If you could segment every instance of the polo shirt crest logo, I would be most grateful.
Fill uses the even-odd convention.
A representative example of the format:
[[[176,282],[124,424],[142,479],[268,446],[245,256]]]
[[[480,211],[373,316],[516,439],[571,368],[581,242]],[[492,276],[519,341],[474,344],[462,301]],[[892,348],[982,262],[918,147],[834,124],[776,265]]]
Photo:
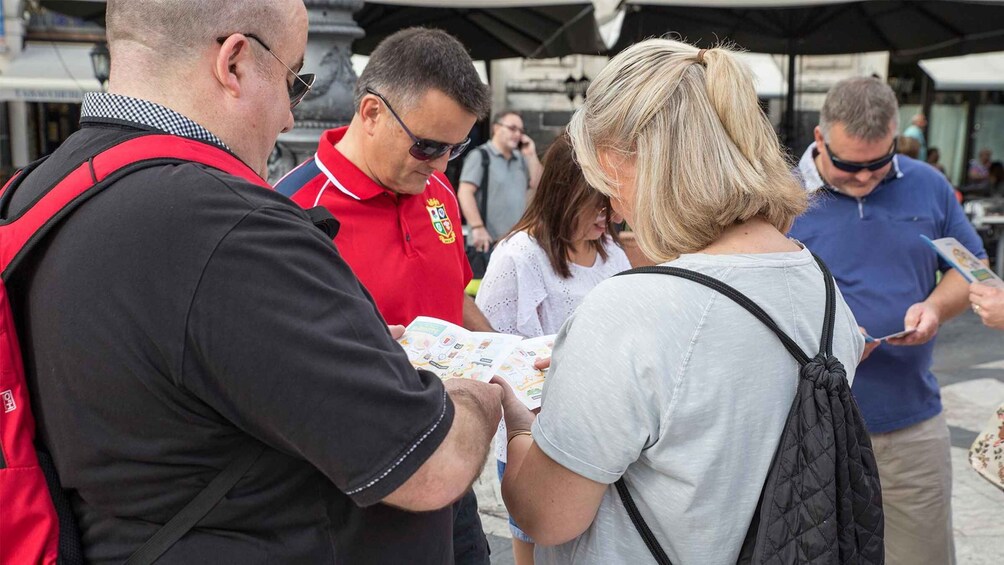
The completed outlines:
[[[11,390],[4,390],[0,395],[2,395],[4,409],[4,413],[9,413],[14,411],[17,407],[14,396]]]
[[[426,207],[429,213],[432,224],[439,237],[440,241],[445,244],[451,244],[456,241],[456,237],[452,223],[447,214],[444,204],[437,199],[433,198],[426,201]]]

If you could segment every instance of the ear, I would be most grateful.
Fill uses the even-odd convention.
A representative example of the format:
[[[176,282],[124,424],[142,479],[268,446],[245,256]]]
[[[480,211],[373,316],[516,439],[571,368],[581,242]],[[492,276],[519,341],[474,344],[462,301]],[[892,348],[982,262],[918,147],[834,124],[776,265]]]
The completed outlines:
[[[379,122],[379,118],[383,111],[382,103],[377,97],[367,93],[360,102],[358,113],[363,125],[364,129],[369,135],[373,134]]]
[[[825,150],[825,140],[822,132],[820,127],[816,126],[814,129],[814,136],[816,145],[818,150]]]
[[[246,69],[252,64],[249,41],[243,36],[239,34],[235,34],[228,37],[221,46],[215,58],[213,68],[215,77],[225,91],[236,99],[242,95],[243,82],[246,77]]]

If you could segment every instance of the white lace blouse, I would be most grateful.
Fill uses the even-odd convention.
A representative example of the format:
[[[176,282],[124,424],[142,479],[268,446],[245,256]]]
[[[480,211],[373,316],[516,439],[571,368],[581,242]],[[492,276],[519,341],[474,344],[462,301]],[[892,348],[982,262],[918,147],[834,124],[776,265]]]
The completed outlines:
[[[476,303],[496,331],[520,335],[529,338],[557,333],[563,323],[570,317],[589,291],[605,279],[631,267],[624,250],[607,237],[604,248],[608,256],[605,261],[599,254],[591,268],[570,263],[571,277],[565,280],[554,271],[543,248],[527,232],[518,232],[496,245],[476,298]],[[503,419],[496,434],[496,459],[506,462],[506,431]]]
[[[608,256],[606,260],[598,255],[593,266],[587,267],[571,263],[570,267],[572,276],[566,280],[553,270],[544,250],[533,237],[525,232],[518,232],[495,247],[475,301],[497,332],[533,337],[557,333],[563,323],[572,314],[588,292],[600,282],[617,273],[629,269],[630,265],[625,252],[607,237],[604,247]]]

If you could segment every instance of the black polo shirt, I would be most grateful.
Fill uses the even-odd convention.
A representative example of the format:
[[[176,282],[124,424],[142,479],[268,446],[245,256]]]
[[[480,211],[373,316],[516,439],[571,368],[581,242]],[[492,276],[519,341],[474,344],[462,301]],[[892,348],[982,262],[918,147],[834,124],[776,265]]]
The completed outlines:
[[[266,451],[223,501],[157,563],[339,563],[337,541],[360,506],[373,505],[403,484],[442,442],[453,421],[453,407],[437,377],[415,371],[389,333],[373,303],[325,234],[314,227],[300,208],[279,194],[204,166],[188,163],[147,168],[117,181],[71,214],[8,282],[41,439],[50,447],[64,487],[70,490],[89,562],[121,563],[217,475],[247,442],[263,442]],[[142,131],[120,121],[91,119],[20,186],[3,215],[13,217],[78,163],[105,147]],[[450,551],[450,509],[405,533],[416,539],[415,554],[442,563],[435,552]]]

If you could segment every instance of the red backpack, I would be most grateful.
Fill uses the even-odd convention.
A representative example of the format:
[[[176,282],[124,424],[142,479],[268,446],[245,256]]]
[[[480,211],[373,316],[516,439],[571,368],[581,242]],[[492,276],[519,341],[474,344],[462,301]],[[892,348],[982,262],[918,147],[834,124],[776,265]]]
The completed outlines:
[[[267,188],[267,184],[246,165],[227,151],[198,141],[165,134],[145,134],[122,142],[98,154],[78,166],[18,217],[0,219],[0,380],[0,393],[3,409],[0,415],[0,565],[49,563],[82,561],[82,555],[65,555],[79,552],[79,540],[61,546],[60,527],[76,529],[68,505],[62,505],[58,514],[53,501],[62,499],[62,492],[52,468],[52,494],[36,450],[35,429],[19,344],[7,294],[6,284],[14,270],[37,243],[68,214],[87,199],[124,176],[143,168],[180,162],[193,162],[209,166]],[[262,449],[259,444],[244,451],[201,492],[130,558],[129,563],[151,563],[179,539],[218,503],[254,462]],[[16,174],[0,191],[0,199],[21,182],[39,162]]]

